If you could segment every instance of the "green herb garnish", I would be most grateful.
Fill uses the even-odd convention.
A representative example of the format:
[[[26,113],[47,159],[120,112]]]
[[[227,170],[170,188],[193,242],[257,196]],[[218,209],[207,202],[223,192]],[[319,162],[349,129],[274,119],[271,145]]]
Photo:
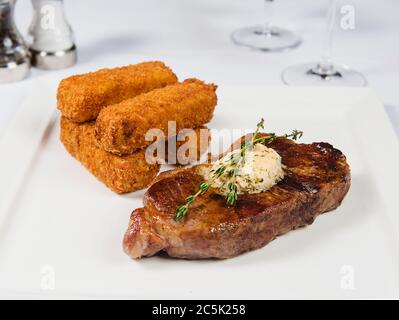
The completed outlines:
[[[208,191],[215,180],[224,174],[228,176],[230,179],[227,186],[228,192],[225,197],[227,205],[232,206],[236,204],[238,197],[238,187],[235,182],[235,178],[238,174],[237,166],[243,161],[245,160],[245,155],[247,150],[252,150],[256,144],[260,143],[263,144],[270,144],[277,139],[278,136],[274,133],[272,133],[266,136],[258,136],[260,130],[264,128],[264,118],[258,123],[255,131],[250,141],[242,143],[239,152],[232,153],[228,163],[231,168],[226,170],[226,166],[222,164],[215,170],[211,170],[212,175],[208,181],[203,181],[199,184],[197,193],[190,195],[186,198],[186,203],[178,207],[175,214],[175,220],[179,221],[188,213],[189,207],[199,196],[204,194]],[[302,137],[303,131],[293,130],[291,134],[286,134],[282,137],[290,138],[296,140]]]

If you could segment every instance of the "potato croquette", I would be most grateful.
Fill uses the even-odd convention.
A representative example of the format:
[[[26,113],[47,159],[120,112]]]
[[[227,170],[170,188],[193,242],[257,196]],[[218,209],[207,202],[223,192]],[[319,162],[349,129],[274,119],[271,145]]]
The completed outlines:
[[[64,116],[73,121],[79,123],[96,119],[101,109],[108,105],[115,104],[125,100],[150,91],[154,89],[163,87],[177,82],[177,76],[164,63],[158,61],[154,62],[146,62],[128,66],[110,69],[102,69],[98,71],[85,74],[71,76],[61,81],[57,93],[57,102],[58,108]]]
[[[72,122],[64,117],[61,117],[61,140],[69,153],[78,160],[95,176],[109,188],[116,193],[126,193],[142,189],[148,186],[158,173],[160,168],[160,164],[148,164],[145,158],[145,150],[141,150],[130,155],[124,156],[119,156],[106,152],[99,147],[95,138],[95,133],[94,122],[79,124]]]
[[[212,84],[208,84],[196,79],[189,79],[181,83],[170,85],[160,89],[156,89],[152,91],[124,101],[118,104],[108,106],[101,110],[96,122],[96,135],[100,145],[105,150],[119,155],[130,154],[150,144],[150,141],[146,141],[145,136],[148,130],[155,128],[162,130],[168,136],[168,121],[175,121],[177,133],[184,128],[194,128],[204,125],[212,119],[214,110],[217,102],[216,90],[217,86]]]

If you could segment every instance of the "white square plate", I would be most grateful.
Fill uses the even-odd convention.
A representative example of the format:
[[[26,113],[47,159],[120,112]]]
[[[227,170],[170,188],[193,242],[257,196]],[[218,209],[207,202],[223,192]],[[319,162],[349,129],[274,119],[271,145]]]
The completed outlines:
[[[134,261],[123,253],[121,243],[131,211],[141,205],[143,191],[120,196],[110,192],[65,151],[59,140],[58,114],[54,113],[56,81],[44,80],[37,83],[18,116],[0,141],[0,297],[73,298],[218,298],[226,299],[299,298],[348,298],[399,297],[399,216],[397,192],[399,154],[398,143],[382,105],[371,89],[263,87],[220,87],[219,92],[220,102],[210,128],[253,128],[261,117],[265,117],[268,130],[283,133],[295,128],[305,131],[303,142],[328,141],[346,154],[352,170],[352,186],[343,204],[336,210],[319,217],[312,226],[288,233],[261,249],[225,261],[187,261],[155,257]]]

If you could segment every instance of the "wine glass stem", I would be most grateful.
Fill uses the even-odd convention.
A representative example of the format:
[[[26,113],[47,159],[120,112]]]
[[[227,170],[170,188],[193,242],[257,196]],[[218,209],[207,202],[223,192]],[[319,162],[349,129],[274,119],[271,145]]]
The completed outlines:
[[[333,32],[335,23],[337,2],[336,0],[327,0],[329,1],[327,13],[327,20],[326,31],[324,39],[323,49],[321,57],[320,66],[322,70],[331,71],[333,67],[331,56],[332,56],[332,48]]]
[[[265,2],[265,7],[264,9],[265,13],[264,28],[263,33],[266,35],[271,35],[272,33],[272,20],[274,9],[274,1],[276,0],[264,0]]]

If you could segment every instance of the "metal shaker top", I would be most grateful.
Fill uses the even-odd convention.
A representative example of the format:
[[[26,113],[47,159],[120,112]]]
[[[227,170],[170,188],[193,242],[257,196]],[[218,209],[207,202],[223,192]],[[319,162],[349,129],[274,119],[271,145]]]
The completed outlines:
[[[18,81],[24,79],[29,74],[30,66],[30,54],[22,36],[21,36],[16,27],[13,14],[16,0],[0,0],[0,83],[4,83]]]

